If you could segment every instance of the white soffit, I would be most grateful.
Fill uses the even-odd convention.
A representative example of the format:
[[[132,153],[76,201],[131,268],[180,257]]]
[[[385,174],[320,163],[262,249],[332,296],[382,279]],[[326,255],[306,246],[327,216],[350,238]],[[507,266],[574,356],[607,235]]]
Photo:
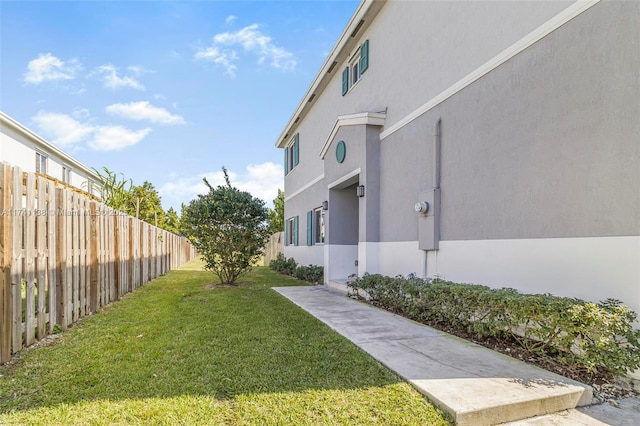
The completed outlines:
[[[321,150],[320,156],[323,160],[327,152],[340,127],[344,126],[359,125],[365,125],[384,126],[386,118],[386,113],[374,112],[367,112],[361,113],[340,116],[337,118],[335,123]]]

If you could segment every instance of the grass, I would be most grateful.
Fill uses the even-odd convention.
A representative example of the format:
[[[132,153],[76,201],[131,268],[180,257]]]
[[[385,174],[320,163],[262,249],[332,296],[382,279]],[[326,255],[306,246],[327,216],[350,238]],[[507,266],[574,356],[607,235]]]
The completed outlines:
[[[242,279],[248,282],[238,287],[204,288],[215,279],[213,274],[201,270],[201,264],[195,261],[156,280],[64,333],[50,346],[23,351],[14,365],[0,367],[0,424],[48,425],[213,424],[277,425],[294,424],[347,424],[448,425],[447,419],[410,386],[346,340],[272,290],[270,286],[301,285],[300,281],[284,277],[262,266]]]

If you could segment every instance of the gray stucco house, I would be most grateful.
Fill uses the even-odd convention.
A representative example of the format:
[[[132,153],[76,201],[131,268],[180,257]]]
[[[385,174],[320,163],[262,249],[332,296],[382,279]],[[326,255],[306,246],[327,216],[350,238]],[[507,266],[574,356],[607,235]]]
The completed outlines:
[[[450,280],[513,288],[530,293],[546,292],[596,301],[613,296],[640,312],[640,1],[379,1],[363,0],[279,137],[276,145],[285,151],[285,255],[302,264],[324,265],[326,285],[343,286],[349,276],[366,272],[390,275],[414,273],[425,278],[438,275]]]

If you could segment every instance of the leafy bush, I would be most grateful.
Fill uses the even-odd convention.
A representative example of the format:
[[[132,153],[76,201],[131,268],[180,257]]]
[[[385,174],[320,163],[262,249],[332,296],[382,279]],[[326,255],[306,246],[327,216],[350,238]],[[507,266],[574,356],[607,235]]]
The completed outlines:
[[[267,210],[264,202],[245,191],[241,191],[231,185],[227,171],[223,166],[223,171],[226,184],[213,188],[204,177],[203,181],[210,190],[207,194],[200,195],[183,209],[182,226],[185,234],[203,257],[206,269],[214,272],[223,284],[235,284],[238,277],[249,271],[262,253],[264,245],[270,234],[267,224]]]
[[[348,283],[355,297],[367,300],[373,304],[434,326],[443,325],[465,333],[471,333],[480,338],[490,337],[505,340],[514,340],[524,348],[544,359],[555,361],[574,373],[587,377],[604,376],[621,376],[640,367],[640,330],[632,329],[637,314],[617,300],[610,299],[598,304],[588,302],[578,299],[558,297],[547,294],[526,295],[509,288],[495,289],[480,285],[460,284],[437,279],[428,280],[412,277],[408,278],[366,274]]]
[[[294,276],[298,279],[306,281],[314,284],[318,284],[323,282],[324,276],[323,266],[313,265],[309,265],[307,266],[298,266],[294,272]]]
[[[290,276],[294,274],[297,264],[293,258],[287,259],[285,257],[282,253],[279,253],[276,259],[271,260],[269,267],[279,273]]]
[[[296,262],[293,258],[287,259],[281,252],[276,259],[271,260],[269,267],[279,273],[286,275],[292,276],[298,279],[303,280],[315,284],[322,283],[324,276],[324,270],[322,266],[314,265],[302,266],[298,266]]]

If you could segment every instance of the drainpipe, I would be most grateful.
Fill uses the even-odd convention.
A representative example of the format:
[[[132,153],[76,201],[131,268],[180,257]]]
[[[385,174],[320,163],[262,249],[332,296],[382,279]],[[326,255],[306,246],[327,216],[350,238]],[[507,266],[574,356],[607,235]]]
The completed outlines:
[[[434,221],[434,226],[439,228],[439,202],[436,202],[436,198],[439,198],[441,170],[441,118],[438,118],[434,130],[433,141],[433,199],[434,203],[433,207]],[[429,250],[424,250],[424,266],[423,277],[428,277],[428,257]],[[438,240],[439,238],[439,229],[433,231],[437,233]],[[434,253],[437,257],[437,251],[433,250]]]
[[[441,120],[440,117],[436,123],[434,135],[434,141],[433,164],[433,189],[440,189],[440,178],[441,156]]]

